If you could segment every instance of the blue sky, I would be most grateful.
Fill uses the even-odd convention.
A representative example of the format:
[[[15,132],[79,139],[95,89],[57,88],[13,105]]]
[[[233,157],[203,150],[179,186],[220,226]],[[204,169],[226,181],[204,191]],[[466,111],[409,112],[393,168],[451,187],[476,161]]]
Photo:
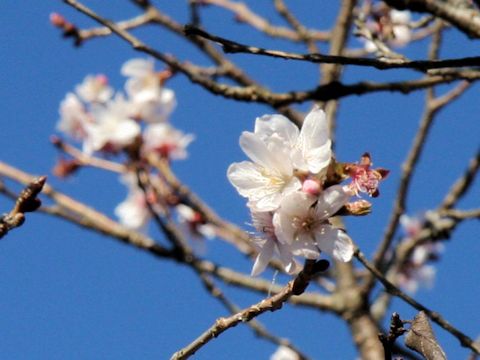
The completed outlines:
[[[164,359],[196,337],[226,311],[206,294],[194,273],[178,264],[159,261],[149,255],[78,227],[43,215],[33,214],[28,217],[26,224],[0,242],[0,358],[10,359]],[[0,39],[3,49],[0,61],[1,159],[33,174],[47,174],[51,185],[113,216],[113,209],[125,197],[125,189],[115,176],[84,168],[73,178],[60,180],[49,174],[58,154],[49,141],[58,119],[58,106],[63,97],[89,73],[105,73],[115,88],[122,88],[124,80],[119,71],[123,62],[139,55],[117,38],[95,39],[77,50],[49,24],[49,13],[59,11],[78,25],[89,26],[94,24],[58,1],[23,1],[0,4]],[[253,129],[254,118],[273,111],[262,105],[239,103],[212,95],[178,75],[168,84],[177,94],[178,106],[172,116],[172,123],[182,130],[196,134],[197,140],[190,146],[190,159],[174,164],[178,175],[221,215],[247,229],[248,215],[244,201],[227,181],[225,173],[229,163],[246,159],[237,144],[240,132]],[[381,197],[375,199],[373,213],[365,218],[348,220],[350,235],[368,255],[373,251],[382,233],[392,206],[401,164],[407,153],[423,109],[424,92],[409,96],[387,93],[345,99],[341,104],[338,123],[337,159],[356,162],[363,152],[370,151],[375,165],[391,169],[391,176],[383,184]],[[413,180],[407,206],[409,213],[414,214],[436,206],[478,148],[480,132],[478,86],[474,84],[464,97],[441,113],[434,125]],[[419,291],[418,299],[441,313],[452,323],[474,338],[480,334],[478,305],[480,296],[477,254],[480,250],[478,221],[461,224],[452,240],[446,243],[446,250],[439,265],[435,289]],[[346,327],[330,315],[286,306],[285,311],[264,315],[260,318],[273,333],[297,340],[296,344],[313,358],[355,358],[355,353]],[[301,89],[313,86],[318,78],[314,65],[239,55],[231,57],[276,90]],[[255,337],[246,326],[241,325],[227,332],[199,352],[197,359],[227,358],[234,359],[267,359],[276,347]],[[233,22],[230,15],[210,8],[205,14],[207,29],[245,43],[288,50],[303,51],[302,47],[272,40]],[[144,40],[166,52],[179,53],[181,58],[206,63],[203,57],[173,36],[151,28],[137,32]],[[221,264],[248,273],[252,263],[219,241],[208,242],[208,257]],[[335,8],[328,6],[316,11],[315,0],[303,1],[296,15],[309,25],[327,28],[333,21]],[[383,72],[352,67],[345,71],[346,83],[361,80],[394,80],[417,75],[401,71]],[[474,43],[450,29],[442,56],[449,57],[475,54]],[[139,11],[126,0],[113,10],[108,2],[90,1],[90,5],[100,13],[114,19],[124,19]],[[467,353],[452,336],[436,328],[439,339],[450,358],[465,358]],[[228,296],[242,307],[261,300],[259,296],[219,284]],[[176,2],[161,8],[182,22],[188,21],[184,3]],[[478,207],[480,195],[479,181],[459,205],[465,209]],[[250,2],[254,8],[275,21],[280,21],[272,12],[270,2]],[[411,58],[425,58],[426,44],[422,42],[404,50]],[[392,309],[407,319],[416,312],[395,300]],[[1,212],[7,211],[12,203],[0,197]],[[350,44],[361,46],[355,38]],[[160,236],[153,228],[152,236]]]

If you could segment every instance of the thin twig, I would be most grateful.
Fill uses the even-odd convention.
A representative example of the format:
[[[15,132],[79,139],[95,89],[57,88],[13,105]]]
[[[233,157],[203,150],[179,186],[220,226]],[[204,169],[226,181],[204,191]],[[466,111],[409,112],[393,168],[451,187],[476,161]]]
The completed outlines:
[[[247,322],[247,325],[253,330],[255,334],[261,338],[265,339],[279,346],[285,346],[295,352],[298,356],[298,360],[308,360],[308,357],[304,354],[297,348],[288,340],[284,338],[280,338],[272,334],[256,319],[252,319],[251,321]],[[223,305],[230,313],[234,314],[239,313],[241,309],[229,300],[224,294],[205,273],[200,273],[199,276],[203,284],[207,291]]]
[[[431,69],[470,67],[480,66],[480,56],[437,60],[410,60],[394,58],[395,59],[381,59],[350,57],[337,55],[309,54],[301,54],[276,50],[272,50],[246,45],[221,37],[213,35],[203,30],[191,26],[187,26],[185,31],[188,36],[195,35],[211,40],[221,45],[226,53],[247,53],[257,55],[261,55],[288,60],[294,60],[315,63],[320,63],[346,65],[351,65],[376,68],[381,70],[394,69],[412,69],[424,72]]]
[[[171,356],[171,360],[175,360],[186,359],[192,355],[202,347],[225,331],[237,325],[242,322],[247,322],[262,314],[267,311],[275,311],[280,309],[283,305],[291,296],[302,294],[308,285],[310,280],[314,273],[314,264],[307,264],[297,277],[289,282],[280,292],[249,307],[227,318],[220,318],[207,330],[191,343]]]
[[[457,202],[466,192],[469,188],[473,181],[480,168],[480,150],[478,150],[476,154],[469,163],[468,167],[462,177],[457,180],[448,193],[445,197],[440,207],[443,209],[449,209],[453,207]]]
[[[480,346],[474,342],[471,338],[453,326],[438,313],[429,309],[414,299],[403,292],[386,278],[373,264],[369,262],[363,253],[357,248],[355,251],[354,255],[383,285],[386,291],[395,296],[401,299],[419,311],[424,311],[432,321],[436,323],[459,340],[462,346],[472,349],[475,353],[480,354]]]

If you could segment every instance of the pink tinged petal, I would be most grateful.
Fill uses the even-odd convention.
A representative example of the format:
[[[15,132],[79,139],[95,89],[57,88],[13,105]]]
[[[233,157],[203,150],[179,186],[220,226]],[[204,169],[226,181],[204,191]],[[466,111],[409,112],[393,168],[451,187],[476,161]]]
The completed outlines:
[[[263,272],[268,264],[273,255],[274,248],[275,244],[274,241],[269,241],[267,240],[263,245],[263,246],[254,263],[251,273],[252,276],[256,276]]]
[[[339,229],[334,228],[329,225],[322,225],[315,233],[315,239],[320,250],[332,256],[339,261],[346,262],[350,261],[353,255],[354,249],[353,243],[350,237],[343,231]]]
[[[346,187],[339,185],[335,185],[326,189],[321,193],[315,208],[316,217],[319,219],[326,219],[334,215],[340,208],[346,204],[351,196],[351,194]]]
[[[292,146],[294,145],[297,139],[299,134],[299,130],[297,126],[292,123],[289,119],[282,115],[274,114],[276,115],[265,115],[261,117],[256,119],[255,126],[255,134],[259,135],[264,141],[271,137],[275,134]]]

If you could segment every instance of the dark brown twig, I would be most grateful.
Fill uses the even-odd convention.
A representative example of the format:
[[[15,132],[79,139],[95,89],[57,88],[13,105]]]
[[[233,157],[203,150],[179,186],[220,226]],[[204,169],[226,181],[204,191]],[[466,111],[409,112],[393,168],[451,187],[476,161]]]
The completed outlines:
[[[371,67],[382,70],[393,69],[412,69],[424,72],[431,69],[470,67],[480,66],[480,56],[438,60],[419,60],[393,59],[380,59],[351,57],[335,55],[311,54],[300,54],[276,50],[272,50],[246,45],[214,35],[195,27],[186,25],[185,30],[186,36],[199,36],[215,42],[222,46],[223,50],[227,53],[246,53],[266,56],[288,60],[293,60],[317,63],[348,65]]]

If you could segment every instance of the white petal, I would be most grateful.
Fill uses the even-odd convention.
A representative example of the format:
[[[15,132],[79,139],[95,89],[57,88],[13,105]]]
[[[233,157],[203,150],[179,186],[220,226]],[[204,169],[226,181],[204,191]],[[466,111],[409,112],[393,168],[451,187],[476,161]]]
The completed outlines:
[[[119,122],[116,128],[114,133],[111,134],[111,141],[117,144],[122,146],[131,144],[138,135],[140,134],[141,130],[139,124],[132,120],[125,120]]]
[[[121,69],[121,74],[125,76],[132,77],[142,77],[150,75],[154,72],[154,65],[153,61],[141,58],[134,58],[124,63]]]
[[[317,203],[315,207],[316,216],[317,218],[326,219],[334,215],[340,208],[346,204],[351,196],[350,192],[344,187],[340,185],[335,185],[329,187],[322,192],[319,197]]]
[[[260,138],[260,137],[250,132],[243,132],[240,138],[240,145],[242,149],[249,158],[256,163],[263,166],[265,168],[276,171],[285,176],[289,176],[292,175],[293,170],[289,161],[285,161],[285,157],[283,153],[282,148],[270,149],[267,146]],[[279,144],[274,145],[273,143],[270,145],[278,146]]]
[[[299,134],[299,130],[297,126],[290,121],[289,119],[282,115],[274,114],[276,115],[265,115],[261,117],[256,119],[255,126],[255,134],[259,135],[263,141],[267,141],[270,138],[275,135],[281,138],[287,142],[290,146],[294,145],[297,139]]]
[[[350,237],[343,231],[339,229],[334,228],[329,225],[324,225],[315,233],[315,237],[318,247],[323,251],[332,256],[339,261],[346,262],[350,261],[353,255],[354,249],[353,243]]]
[[[326,117],[324,111],[318,108],[314,108],[306,117],[303,123],[298,140],[302,144],[304,149],[311,149],[323,146],[328,140],[329,138],[329,132],[327,124]]]
[[[255,261],[254,265],[252,269],[251,274],[252,276],[256,276],[263,272],[268,264],[273,255],[274,247],[274,241],[269,241],[267,240],[263,245],[263,246]]]
[[[264,176],[262,167],[249,161],[246,161],[238,163],[234,163],[230,165],[227,171],[227,177],[232,184],[243,197],[251,197],[255,195],[255,193],[267,187],[270,181],[268,177]]]
[[[307,259],[318,259],[320,256],[320,250],[316,242],[311,233],[300,233],[297,237],[293,243],[292,242],[292,247],[294,255],[302,256]]]

